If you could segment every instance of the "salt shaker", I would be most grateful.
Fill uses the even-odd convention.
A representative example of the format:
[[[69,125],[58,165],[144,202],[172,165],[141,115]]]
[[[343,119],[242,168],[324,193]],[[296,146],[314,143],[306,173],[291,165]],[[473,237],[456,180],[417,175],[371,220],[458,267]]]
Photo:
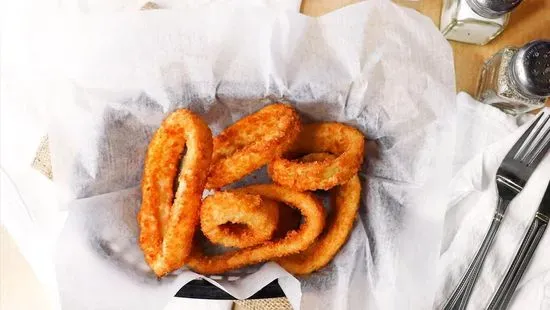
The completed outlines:
[[[483,65],[476,95],[478,100],[496,107],[511,115],[517,115],[543,107],[546,100],[550,95],[550,40],[537,40],[529,43],[520,48],[506,47],[498,52],[486,61]]]
[[[504,29],[508,22],[510,13],[523,0],[444,0],[440,22],[440,30],[447,39],[473,44],[484,45],[500,34]]]

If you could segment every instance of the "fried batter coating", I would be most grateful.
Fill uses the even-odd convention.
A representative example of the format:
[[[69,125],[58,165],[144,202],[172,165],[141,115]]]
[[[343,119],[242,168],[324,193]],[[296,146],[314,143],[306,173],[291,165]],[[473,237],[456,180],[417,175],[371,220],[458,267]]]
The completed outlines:
[[[347,182],[330,190],[332,211],[329,217],[327,225],[323,232],[315,242],[307,249],[300,253],[280,258],[277,261],[284,269],[291,273],[298,275],[304,275],[309,274],[327,265],[337,253],[346,241],[353,227],[354,221],[359,208],[361,189],[359,177],[355,175]],[[327,154],[316,154],[304,160],[317,160],[323,157],[334,157]]]
[[[296,139],[300,130],[301,125],[298,113],[290,105],[278,103],[270,105],[252,114],[241,119],[227,128],[214,138],[214,149],[207,188],[212,189],[217,189],[236,181],[265,165],[285,152]]]
[[[142,204],[138,216],[138,222],[140,229],[139,244],[145,255],[145,259],[156,275],[160,277],[183,266],[191,250],[193,236],[198,223],[202,192],[203,192],[211,159],[213,146],[212,134],[208,126],[200,117],[188,110],[182,109],[174,112],[167,117],[153,136],[147,151],[142,182]],[[178,184],[174,194],[174,182],[177,177]],[[178,168],[182,157],[181,171],[178,176]]]
[[[284,238],[273,241],[268,241],[262,244],[242,249],[213,256],[206,256],[199,245],[195,245],[191,255],[187,264],[190,269],[202,274],[221,274],[228,271],[249,265],[288,255],[302,251],[309,247],[321,232],[324,226],[324,222],[325,216],[323,207],[313,194],[300,192],[287,188],[273,184],[250,185],[249,186],[229,191],[233,193],[242,193],[260,196],[287,204],[300,210],[305,219],[298,230],[289,232]]]
[[[287,154],[331,153],[337,158],[326,158],[307,162],[285,158],[277,158],[270,163],[268,167],[269,175],[275,183],[301,191],[314,190],[326,190],[346,182],[358,172],[363,160],[365,142],[363,134],[355,128],[335,122],[304,124],[299,136]]]
[[[271,239],[277,227],[279,216],[279,203],[269,199],[256,195],[242,193],[224,192],[216,192],[216,193],[204,199],[201,209],[200,218],[202,232],[213,243],[229,247],[243,248],[256,245]]]

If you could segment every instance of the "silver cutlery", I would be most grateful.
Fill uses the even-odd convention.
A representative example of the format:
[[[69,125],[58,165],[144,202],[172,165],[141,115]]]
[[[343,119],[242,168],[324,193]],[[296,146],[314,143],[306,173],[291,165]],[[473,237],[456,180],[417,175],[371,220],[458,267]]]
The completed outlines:
[[[550,113],[542,112],[514,145],[505,157],[497,171],[496,179],[498,194],[498,203],[489,229],[481,245],[463,277],[447,301],[443,308],[445,310],[462,310],[466,308],[474,286],[489,250],[493,242],[500,225],[502,219],[509,204],[522,190],[533,172],[542,159],[547,153],[550,146],[550,126],[546,126],[550,118]]]
[[[514,259],[496,293],[493,297],[489,305],[488,310],[502,310],[507,308],[510,301],[519,282],[528,266],[533,255],[547,227],[550,220],[550,181],[541,203]]]

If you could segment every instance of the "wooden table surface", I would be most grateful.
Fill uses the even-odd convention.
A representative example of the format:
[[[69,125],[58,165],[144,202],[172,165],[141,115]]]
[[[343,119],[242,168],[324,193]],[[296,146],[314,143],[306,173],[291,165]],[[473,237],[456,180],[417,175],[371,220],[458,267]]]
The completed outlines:
[[[524,0],[512,13],[509,24],[501,35],[485,46],[472,45],[450,41],[454,52],[457,91],[465,91],[471,94],[475,92],[481,66],[484,60],[505,46],[519,46],[531,40],[543,38],[550,39],[550,0]],[[301,9],[302,13],[312,16],[319,16],[348,5],[358,2],[358,0],[303,0]],[[442,0],[421,0],[417,3],[409,2],[409,6],[413,6],[420,12],[430,17],[438,27]],[[407,3],[407,0],[398,0],[395,2]]]

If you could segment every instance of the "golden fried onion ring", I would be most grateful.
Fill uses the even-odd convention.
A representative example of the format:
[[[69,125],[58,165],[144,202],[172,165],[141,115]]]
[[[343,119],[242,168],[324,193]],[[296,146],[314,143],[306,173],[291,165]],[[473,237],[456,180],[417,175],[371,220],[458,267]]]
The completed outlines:
[[[206,187],[210,189],[217,189],[238,180],[263,166],[286,151],[295,140],[300,130],[301,125],[299,115],[291,106],[284,104],[272,104],[252,114],[241,119],[221,132],[214,140],[214,149],[208,182]]]
[[[274,233],[277,228],[279,216],[279,203],[254,194],[250,194],[227,192],[216,192],[216,193],[204,199],[201,208],[200,217],[201,229],[204,235],[213,243],[229,247],[243,248],[256,245],[271,239]]]
[[[325,214],[321,203],[317,200],[313,194],[300,192],[287,188],[273,184],[263,184],[259,185],[253,185],[230,191],[237,194],[239,193],[257,195],[283,203],[299,209],[305,219],[298,230],[289,232],[284,238],[273,241],[268,241],[263,244],[213,256],[206,256],[202,251],[199,245],[195,246],[187,264],[188,267],[197,272],[203,274],[220,274],[234,269],[303,251],[310,246],[323,229]]]
[[[327,265],[337,253],[346,241],[353,227],[354,221],[359,208],[361,189],[359,177],[355,175],[350,180],[343,184],[330,190],[331,200],[331,212],[327,221],[328,222],[323,232],[315,242],[305,251],[278,259],[276,262],[289,272],[298,275],[302,275],[309,274]],[[324,158],[333,158],[333,155],[314,153],[301,159],[303,161],[318,160]]]
[[[167,117],[153,136],[148,148],[145,163],[142,184],[142,204],[138,216],[138,221],[140,228],[140,246],[144,253],[146,262],[159,277],[179,268],[184,265],[186,259],[190,252],[194,233],[198,222],[202,195],[211,159],[213,144],[211,131],[201,118],[185,108],[174,112]],[[173,185],[177,175],[178,184],[174,195]],[[178,167],[182,156],[181,171],[178,176]],[[187,148],[186,154],[182,155]]]
[[[275,183],[302,191],[311,190],[327,190],[335,186],[346,182],[357,173],[362,163],[364,151],[364,137],[362,133],[354,128],[340,123],[328,122],[326,123],[316,123],[304,125],[297,140],[290,149],[289,153],[307,154],[312,153],[330,153],[337,156],[336,158],[326,158],[308,162],[283,158],[278,158],[269,164],[268,169],[269,174]]]

